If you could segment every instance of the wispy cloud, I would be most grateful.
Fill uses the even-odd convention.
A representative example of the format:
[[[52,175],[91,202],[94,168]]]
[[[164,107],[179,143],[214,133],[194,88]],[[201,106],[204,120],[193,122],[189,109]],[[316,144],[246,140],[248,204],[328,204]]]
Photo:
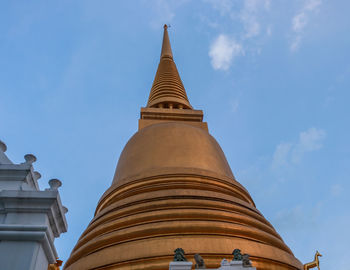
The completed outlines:
[[[294,148],[292,154],[292,160],[294,163],[298,163],[302,158],[305,153],[315,151],[320,149],[323,145],[323,140],[324,140],[326,136],[326,132],[324,130],[315,128],[311,128],[299,134],[299,141]]]
[[[261,30],[261,23],[259,19],[260,15],[262,11],[266,11],[270,9],[270,0],[244,0],[242,6],[239,8],[237,8],[238,4],[233,4],[236,2],[229,0],[204,0],[212,5],[213,9],[218,11],[221,16],[227,16],[233,21],[239,21],[243,28],[244,29],[243,38],[251,38],[256,36],[260,34]]]
[[[262,10],[269,10],[270,6],[270,1],[268,0],[245,0],[243,6],[243,7],[240,13],[240,18],[243,25],[245,31],[244,36],[246,38],[251,38],[256,36],[260,34],[261,30],[261,24],[259,20],[259,15]]]
[[[272,164],[272,168],[274,169],[282,167],[286,167],[292,164],[296,164],[300,162],[305,153],[315,151],[323,147],[323,142],[326,136],[326,131],[312,127],[307,130],[300,133],[299,135],[299,139],[296,143],[288,142],[281,143],[277,146],[273,156]]]
[[[271,27],[266,27],[266,31],[261,19],[262,12],[268,11],[270,8],[270,0],[244,0],[241,5],[229,0],[204,0],[205,3],[209,3],[215,11],[217,11],[222,19],[240,26],[241,29],[238,34],[232,35],[226,35],[221,33],[211,45],[209,50],[209,54],[213,68],[217,70],[228,70],[230,67],[234,59],[238,56],[243,55],[243,48],[248,48],[250,43],[248,41],[262,34],[269,36],[271,35]],[[260,51],[255,48],[251,51]]]
[[[211,59],[211,64],[215,70],[228,70],[232,63],[235,58],[240,55],[244,53],[242,45],[232,38],[226,35],[220,34],[214,41],[210,47],[209,55]]]
[[[280,143],[276,148],[276,149],[273,155],[273,159],[272,163],[274,168],[279,167],[283,167],[289,164],[289,157],[293,144],[291,143]]]
[[[292,19],[292,30],[294,34],[290,46],[291,51],[296,51],[300,46],[302,40],[303,32],[308,23],[310,15],[316,11],[317,11],[320,6],[322,2],[321,0],[305,0],[303,4],[303,6],[299,11]]]

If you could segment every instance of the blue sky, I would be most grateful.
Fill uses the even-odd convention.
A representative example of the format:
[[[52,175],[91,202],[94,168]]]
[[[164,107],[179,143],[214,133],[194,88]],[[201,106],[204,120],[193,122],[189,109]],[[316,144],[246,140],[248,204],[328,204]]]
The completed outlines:
[[[34,153],[39,160],[33,165],[42,175],[40,186],[45,188],[49,179],[58,178],[64,183],[60,190],[63,203],[70,209],[67,215],[70,230],[55,241],[61,259],[66,260],[77,240],[91,219],[100,196],[110,186],[119,155],[124,145],[137,129],[140,107],[145,106],[159,60],[163,23],[171,24],[169,33],[176,63],[191,103],[194,108],[203,110],[210,132],[220,143],[236,177],[250,192],[258,208],[273,225],[303,264],[311,260],[317,248],[322,255],[320,268],[350,270],[347,256],[350,221],[349,205],[350,145],[349,107],[350,93],[350,38],[349,1],[299,0],[184,1],[106,1],[2,1],[0,7],[0,137],[8,146],[7,155],[16,163],[22,162],[24,153]]]

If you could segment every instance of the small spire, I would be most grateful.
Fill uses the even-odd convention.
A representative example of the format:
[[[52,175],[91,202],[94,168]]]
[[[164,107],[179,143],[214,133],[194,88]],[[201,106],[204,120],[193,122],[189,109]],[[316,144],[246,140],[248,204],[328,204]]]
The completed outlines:
[[[0,149],[2,152],[6,152],[7,151],[7,147],[5,143],[4,142],[0,140]]]
[[[60,180],[56,179],[51,179],[50,181],[49,179],[49,183],[48,181],[50,188],[50,190],[58,190],[59,187],[62,186],[62,182]]]
[[[168,27],[167,23],[166,25],[165,23],[164,28],[163,42],[162,45],[161,58],[166,57],[173,58],[170,42],[167,29]]]
[[[37,158],[32,154],[27,154],[24,156],[25,162],[25,163],[30,164],[30,165],[35,162],[36,162]]]

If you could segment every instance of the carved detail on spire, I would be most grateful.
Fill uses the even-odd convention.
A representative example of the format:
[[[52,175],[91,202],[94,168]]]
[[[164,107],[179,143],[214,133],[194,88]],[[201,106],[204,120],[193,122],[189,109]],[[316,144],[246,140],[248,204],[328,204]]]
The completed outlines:
[[[162,49],[160,62],[158,68],[151,90],[148,102],[147,107],[157,108],[184,109],[193,109],[189,102],[187,96],[186,92],[179,75],[174,60],[173,62],[173,57],[170,43],[167,29],[167,25],[164,25],[164,31]]]

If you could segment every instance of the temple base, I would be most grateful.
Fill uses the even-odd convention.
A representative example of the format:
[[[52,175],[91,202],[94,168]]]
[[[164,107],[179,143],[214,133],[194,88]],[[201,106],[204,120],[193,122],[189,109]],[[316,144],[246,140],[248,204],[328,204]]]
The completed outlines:
[[[243,265],[243,261],[232,261],[228,262],[227,260],[223,259],[221,263],[221,267],[213,269],[214,268],[197,268],[195,269],[212,270],[256,270],[256,268],[251,266],[245,266]],[[184,261],[174,262],[174,261],[169,263],[169,270],[191,270],[192,268],[192,262],[182,262]]]

